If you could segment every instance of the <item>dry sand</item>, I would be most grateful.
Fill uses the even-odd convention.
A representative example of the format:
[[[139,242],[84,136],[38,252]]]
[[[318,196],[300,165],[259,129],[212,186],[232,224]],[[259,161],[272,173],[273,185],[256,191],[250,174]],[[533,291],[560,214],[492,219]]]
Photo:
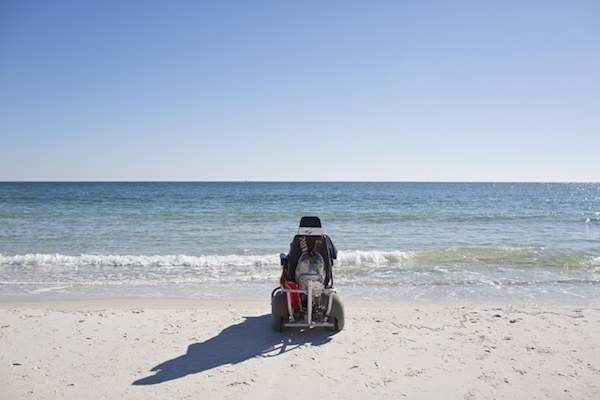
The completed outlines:
[[[269,325],[270,309],[268,302],[169,300],[91,300],[35,303],[0,303],[0,399],[274,399],[318,396],[322,398],[449,399],[600,399],[600,307],[505,307],[378,304],[347,304],[346,329],[338,333],[321,330],[272,332]]]

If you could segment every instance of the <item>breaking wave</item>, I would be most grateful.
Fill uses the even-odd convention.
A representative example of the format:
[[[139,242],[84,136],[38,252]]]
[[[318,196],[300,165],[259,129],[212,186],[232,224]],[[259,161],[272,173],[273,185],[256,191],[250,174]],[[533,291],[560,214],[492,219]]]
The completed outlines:
[[[337,288],[371,288],[364,293],[385,292],[392,296],[419,296],[441,290],[448,296],[472,296],[482,290],[495,291],[503,287],[502,296],[510,296],[518,289],[523,297],[538,296],[544,293],[560,293],[568,298],[596,298],[600,285],[600,257],[585,254],[567,253],[540,247],[519,248],[478,248],[428,249],[404,251],[349,250],[339,252],[334,268],[334,280]],[[30,254],[14,255],[0,254],[0,297],[39,296],[53,295],[60,296],[96,294],[107,296],[117,295],[210,296],[237,295],[240,291],[255,296],[268,292],[279,280],[281,269],[278,254],[252,255],[99,255]]]
[[[260,256],[244,255],[206,256],[172,255],[92,255],[33,254],[17,255],[12,256],[0,254],[0,265],[7,265],[29,267],[51,267],[58,266],[62,267],[69,266],[126,267],[223,267],[260,267],[277,264],[277,256],[273,255]]]
[[[469,266],[505,266],[526,267],[530,266],[574,268],[600,268],[600,256],[592,256],[587,254],[563,252],[543,247],[508,248],[474,248],[426,249],[405,251],[349,250],[339,252],[336,266],[358,268],[364,267],[369,268],[376,266],[393,266],[397,267],[462,265]],[[167,269],[172,267],[198,269],[214,269],[227,268],[231,270],[246,269],[265,269],[279,268],[279,254],[251,255],[95,255],[90,254],[74,255],[52,254],[34,254],[12,255],[0,254],[0,266],[6,266],[30,268],[53,268],[104,267],[162,268]]]

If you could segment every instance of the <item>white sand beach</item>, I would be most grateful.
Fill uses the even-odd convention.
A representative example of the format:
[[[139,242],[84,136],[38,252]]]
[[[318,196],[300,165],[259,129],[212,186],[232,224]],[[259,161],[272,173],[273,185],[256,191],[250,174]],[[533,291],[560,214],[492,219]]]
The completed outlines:
[[[0,399],[175,399],[198,398],[223,399],[279,399],[285,397],[320,396],[324,398],[375,399],[517,399],[591,399],[600,397],[600,311],[598,307],[505,307],[379,304],[347,304],[346,329],[338,333],[321,330],[274,332],[269,327],[270,309],[268,302],[187,300],[114,299],[98,300],[0,304]]]

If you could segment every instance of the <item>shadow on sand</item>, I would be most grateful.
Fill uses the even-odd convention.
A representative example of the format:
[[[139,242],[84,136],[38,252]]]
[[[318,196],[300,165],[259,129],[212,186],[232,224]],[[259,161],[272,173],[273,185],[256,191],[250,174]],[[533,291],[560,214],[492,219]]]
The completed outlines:
[[[283,333],[275,332],[270,329],[270,322],[271,314],[254,317],[246,317],[244,322],[226,328],[216,336],[203,342],[191,344],[188,348],[186,354],[161,363],[151,369],[155,374],[135,381],[132,385],[150,385],[181,378],[187,375],[199,373],[226,364],[236,364],[255,357],[267,357],[276,356],[306,344],[318,346],[328,343],[335,332],[321,329],[287,331]]]

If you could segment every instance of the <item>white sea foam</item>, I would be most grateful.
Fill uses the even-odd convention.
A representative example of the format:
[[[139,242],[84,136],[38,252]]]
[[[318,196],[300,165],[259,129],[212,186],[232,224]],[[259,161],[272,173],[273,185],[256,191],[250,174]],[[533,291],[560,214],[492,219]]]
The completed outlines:
[[[596,272],[600,272],[600,257],[594,257],[591,262],[591,264],[594,268],[595,273]]]
[[[278,264],[278,255],[236,255],[214,256],[210,255],[202,256],[176,255],[91,255],[87,254],[79,255],[45,254],[29,254],[12,256],[0,254],[0,265],[5,265],[29,267],[51,267],[58,266],[63,267],[68,266],[129,267],[221,267],[225,266],[236,267],[260,267]]]
[[[338,259],[340,266],[369,266],[394,263],[392,264],[401,264],[409,260],[414,258],[414,253],[401,251],[369,251],[354,250],[350,251],[339,252]]]
[[[85,266],[108,267],[189,267],[193,268],[212,267],[246,267],[257,268],[279,265],[279,254],[253,255],[203,255],[199,256],[181,255],[97,255],[85,254],[79,255],[43,254],[5,255],[0,253],[0,265],[31,267],[72,267]],[[412,252],[394,251],[368,251],[354,250],[338,252],[338,265],[343,266],[370,266],[379,264],[402,263],[413,258]]]
[[[346,267],[356,268],[384,266],[400,267],[416,265],[438,267],[442,265],[466,265],[519,266],[584,267],[600,267],[600,258],[576,253],[572,254],[559,252],[544,248],[526,247],[524,248],[471,248],[427,249],[411,251],[347,250],[339,251],[336,266],[341,268]],[[279,268],[279,254],[247,255],[98,255],[88,254],[75,255],[53,254],[32,254],[12,255],[0,254],[0,266],[7,266],[29,268],[65,268],[90,267],[109,268],[128,267],[137,268],[152,267],[166,269],[172,268],[207,269],[231,268],[231,270],[240,269]]]
[[[251,296],[267,293],[278,282],[281,269],[278,254],[248,255],[99,255],[32,254],[12,255],[0,254],[0,298],[51,294],[56,296],[97,294],[102,296],[121,295],[162,295],[217,296],[228,290],[232,293],[245,290]],[[418,296],[424,293],[440,291],[453,298],[468,295],[472,292],[483,293],[481,288],[506,289],[500,292],[508,296],[518,292],[525,296],[532,294],[568,290],[583,291],[587,297],[596,296],[600,286],[600,258],[573,254],[561,254],[550,257],[550,267],[540,267],[539,254],[548,250],[538,248],[519,249],[480,249],[475,252],[471,249],[426,249],[415,251],[400,251],[352,250],[340,251],[334,269],[334,282],[339,289],[366,288],[365,293],[382,292]]]

